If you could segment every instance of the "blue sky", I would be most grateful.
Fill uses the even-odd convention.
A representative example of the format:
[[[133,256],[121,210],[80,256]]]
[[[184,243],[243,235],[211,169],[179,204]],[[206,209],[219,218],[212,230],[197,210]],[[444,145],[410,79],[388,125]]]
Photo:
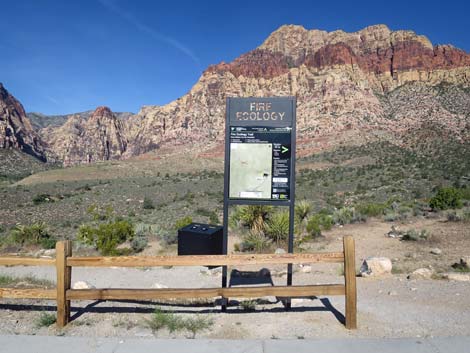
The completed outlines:
[[[77,0],[73,1],[31,0],[0,0],[0,82],[24,104],[26,110],[52,114],[63,114],[89,110],[101,105],[108,105],[112,110],[137,112],[142,105],[160,105],[165,104],[187,93],[208,65],[224,61],[228,62],[261,44],[269,34],[283,24],[298,24],[310,29],[355,31],[372,24],[384,23],[392,29],[411,29],[428,37],[435,44],[449,43],[470,52],[470,5],[465,1],[343,1],[339,0],[326,2],[285,0],[255,1],[199,1]]]

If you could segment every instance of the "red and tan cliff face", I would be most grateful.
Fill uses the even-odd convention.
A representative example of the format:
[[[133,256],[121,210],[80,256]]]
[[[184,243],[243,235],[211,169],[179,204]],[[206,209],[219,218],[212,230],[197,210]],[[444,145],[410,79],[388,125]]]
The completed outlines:
[[[243,97],[252,96],[297,96],[298,147],[306,153],[328,146],[322,145],[325,136],[329,136],[330,140],[348,140],[353,136],[361,135],[360,140],[371,131],[383,131],[395,134],[416,128],[429,121],[441,126],[459,138],[469,135],[464,132],[470,110],[453,111],[439,99],[442,92],[436,87],[444,83],[459,87],[468,87],[470,83],[470,55],[451,46],[433,46],[428,39],[411,31],[392,31],[382,24],[353,33],[307,30],[300,26],[283,26],[276,31],[258,48],[241,56],[230,63],[221,63],[208,68],[187,95],[165,106],[145,106],[129,124],[129,136],[130,146],[125,155],[132,156],[166,145],[177,145],[206,144],[211,141],[221,144],[224,134],[224,122],[225,100],[227,96]],[[466,91],[462,91],[464,101],[470,99]]]
[[[23,107],[4,87],[0,82],[0,148],[7,149],[17,149],[38,159],[45,162],[46,158],[41,140],[37,134],[33,129],[29,120],[27,117]]]
[[[117,119],[108,107],[98,107],[92,114],[89,119],[85,119],[79,115],[75,115],[68,119],[66,123],[58,128],[50,127],[41,130],[41,134],[44,140],[48,142],[48,150],[55,154],[63,162],[64,166],[88,163],[113,159],[119,159],[126,150],[128,141],[124,135],[123,122]]]

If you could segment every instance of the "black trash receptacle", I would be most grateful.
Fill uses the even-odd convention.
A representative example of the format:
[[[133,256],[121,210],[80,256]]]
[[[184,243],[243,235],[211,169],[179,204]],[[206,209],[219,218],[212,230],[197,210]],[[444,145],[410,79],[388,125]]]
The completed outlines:
[[[212,225],[197,223],[191,223],[191,224],[178,230],[178,255],[219,255],[223,254],[223,227],[221,226]]]

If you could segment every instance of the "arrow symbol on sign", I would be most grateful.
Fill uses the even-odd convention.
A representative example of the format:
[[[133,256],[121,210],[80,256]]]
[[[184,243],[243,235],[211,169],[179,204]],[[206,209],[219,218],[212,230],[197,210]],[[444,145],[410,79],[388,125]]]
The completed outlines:
[[[288,151],[289,149],[287,147],[283,146],[281,146],[281,153],[284,153]]]

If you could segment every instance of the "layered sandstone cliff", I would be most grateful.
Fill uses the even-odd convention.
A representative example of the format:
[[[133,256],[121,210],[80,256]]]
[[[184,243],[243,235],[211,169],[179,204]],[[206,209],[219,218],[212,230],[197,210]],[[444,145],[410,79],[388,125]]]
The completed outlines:
[[[43,138],[48,144],[48,150],[54,154],[62,161],[65,166],[79,164],[89,163],[114,159],[119,159],[127,149],[128,142],[124,134],[123,122],[117,119],[108,107],[98,107],[91,115],[88,119],[80,115],[73,115],[61,126],[57,128],[53,127],[48,127],[40,131]]]
[[[5,149],[16,149],[28,154],[40,160],[45,162],[46,158],[42,142],[37,133],[34,131],[22,105],[7,91],[0,82],[0,148]]]
[[[140,154],[165,145],[206,143],[210,141],[222,142],[224,131],[225,97],[272,96],[297,96],[298,137],[302,147],[321,137],[355,131],[359,134],[380,130],[396,133],[419,127],[423,122],[432,121],[460,137],[468,119],[465,110],[456,112],[446,108],[439,99],[440,91],[434,87],[445,83],[459,87],[468,87],[470,83],[470,55],[452,46],[433,46],[427,38],[410,31],[392,31],[382,24],[353,33],[307,30],[300,26],[283,26],[276,31],[258,48],[241,56],[230,63],[221,63],[208,68],[187,95],[165,106],[144,106],[130,124],[128,156]],[[413,93],[408,96],[393,91],[404,88]]]

